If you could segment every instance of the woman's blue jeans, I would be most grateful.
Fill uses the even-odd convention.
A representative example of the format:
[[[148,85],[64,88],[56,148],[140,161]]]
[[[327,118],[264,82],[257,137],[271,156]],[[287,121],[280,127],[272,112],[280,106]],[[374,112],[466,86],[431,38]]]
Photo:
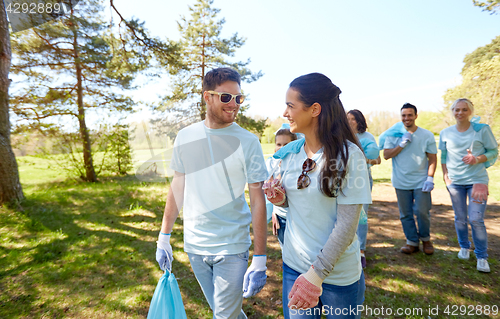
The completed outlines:
[[[292,288],[295,281],[301,274],[283,263],[283,310],[285,318],[298,319],[312,318],[317,319],[321,318],[322,313],[328,318],[360,318],[361,311],[358,312],[358,305],[361,307],[364,301],[365,283],[363,271],[359,280],[352,284],[347,286],[339,286],[324,283],[322,286],[323,290],[319,303],[313,308],[307,310],[291,309],[288,308],[288,295]]]
[[[487,234],[484,222],[484,217],[487,205],[486,201],[482,202],[478,202],[471,198],[472,190],[473,185],[458,185],[452,184],[447,186],[451,199],[453,209],[455,213],[455,226],[459,244],[461,248],[469,249],[471,246],[468,233],[468,223],[470,223],[472,232],[472,237],[474,244],[474,252],[477,259],[485,259],[488,257],[487,250]],[[467,198],[469,201],[469,205],[467,205]]]

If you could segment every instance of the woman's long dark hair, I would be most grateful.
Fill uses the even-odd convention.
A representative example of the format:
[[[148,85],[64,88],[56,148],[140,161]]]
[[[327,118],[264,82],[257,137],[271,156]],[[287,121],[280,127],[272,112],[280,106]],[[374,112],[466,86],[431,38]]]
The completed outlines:
[[[366,120],[364,116],[360,110],[354,109],[355,110],[351,110],[346,114],[351,114],[355,119],[357,123],[357,129],[358,133],[362,133],[366,132],[367,126]]]
[[[299,93],[299,98],[308,108],[318,102],[321,106],[321,112],[318,118],[318,136],[324,150],[323,153],[325,164],[320,175],[320,189],[322,193],[329,197],[337,197],[338,191],[342,189],[342,185],[346,175],[348,156],[349,158],[348,141],[360,146],[351,129],[343,106],[339,98],[341,91],[338,87],[334,85],[330,79],[324,75],[319,73],[311,73],[297,78],[290,83],[290,87]]]

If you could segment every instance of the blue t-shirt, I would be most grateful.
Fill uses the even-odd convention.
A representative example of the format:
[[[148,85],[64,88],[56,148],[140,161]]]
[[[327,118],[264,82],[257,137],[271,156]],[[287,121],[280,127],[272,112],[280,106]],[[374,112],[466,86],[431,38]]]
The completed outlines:
[[[396,156],[392,158],[392,184],[394,188],[404,190],[421,189],[428,176],[428,159],[426,153],[433,154],[437,153],[436,144],[433,133],[425,129],[418,127],[416,131],[412,134],[412,141]],[[386,137],[384,145],[384,149],[392,149],[399,145],[401,138],[397,137]]]
[[[203,122],[198,122],[185,128],[179,132],[175,140],[171,169],[185,174],[183,219],[184,231],[184,251],[191,253],[204,255],[225,254],[236,254],[244,252],[250,247],[251,243],[249,228],[251,221],[251,215],[249,207],[245,199],[245,187],[247,183],[263,182],[267,176],[267,171],[261,146],[257,137],[234,123],[227,127],[220,129],[211,129],[206,127]]]
[[[470,149],[473,155],[477,156],[485,154],[487,150],[497,149],[498,145],[495,139],[490,127],[485,125],[477,132],[473,129],[472,125],[465,132],[459,132],[454,124],[440,132],[439,149],[446,151],[446,160],[442,163],[447,165],[448,176],[452,183],[458,185],[469,185],[477,183],[488,184],[489,179],[484,162],[473,165],[465,164],[461,159],[467,155],[467,149]]]
[[[354,204],[371,204],[371,195],[366,160],[361,150],[354,144],[349,142],[349,154],[347,172],[342,191],[337,198],[328,197],[321,192],[319,187],[320,173],[324,164],[323,149],[319,150],[312,158],[317,163],[317,167],[307,175],[311,178],[311,183],[306,189],[297,189],[297,181],[302,172],[302,166],[307,157],[303,145],[297,154],[291,153],[283,159],[282,168],[284,172],[283,183],[288,199],[287,226],[285,232],[285,244],[283,250],[283,260],[291,268],[301,273],[306,273],[315,260],[318,254],[326,243],[336,224],[337,216],[337,204],[347,205]],[[324,283],[346,286],[360,279],[361,271],[359,248],[359,243],[355,235],[353,240],[344,253],[336,263],[332,272],[325,279]]]
[[[364,152],[368,159],[369,157],[366,153],[374,154],[378,154],[379,150],[375,139],[373,135],[366,131],[363,133],[358,133],[356,134],[363,148],[363,152]],[[362,142],[363,138],[364,139],[374,142],[370,144]],[[368,163],[368,168],[370,168],[374,165]],[[370,159],[375,159],[379,157],[377,156],[378,157],[372,156],[371,157],[376,157]]]

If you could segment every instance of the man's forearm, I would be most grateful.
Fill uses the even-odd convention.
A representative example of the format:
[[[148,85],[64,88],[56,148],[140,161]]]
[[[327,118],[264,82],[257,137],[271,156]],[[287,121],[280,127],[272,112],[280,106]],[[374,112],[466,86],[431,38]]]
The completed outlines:
[[[167,195],[167,199],[165,207],[162,221],[161,232],[167,234],[171,233],[172,230],[183,204],[184,194],[184,174],[176,173],[173,179],[169,190]]]
[[[383,153],[385,161],[386,160],[390,159],[398,155],[403,149],[402,147],[398,146],[394,147],[396,148],[388,149],[384,149],[384,153]]]
[[[428,176],[433,177],[435,173],[437,165],[437,155],[435,154],[427,154],[428,160]]]
[[[262,190],[262,183],[253,183],[249,185],[249,190],[251,209],[253,230],[254,236],[254,255],[266,255],[267,235],[267,217],[266,212],[265,199],[264,194]]]

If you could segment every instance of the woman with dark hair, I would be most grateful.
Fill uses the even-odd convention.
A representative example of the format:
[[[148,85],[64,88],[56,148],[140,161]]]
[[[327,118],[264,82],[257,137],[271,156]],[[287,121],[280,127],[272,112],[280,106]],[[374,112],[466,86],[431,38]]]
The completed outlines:
[[[362,205],[371,203],[368,173],[365,158],[356,138],[349,125],[345,111],[339,98],[340,90],[324,74],[312,73],[297,78],[292,81],[286,95],[286,109],[283,116],[289,120],[291,133],[303,133],[305,138],[290,143],[278,151],[273,157],[282,159],[282,186],[286,192],[288,207],[287,223],[283,253],[283,305],[285,318],[320,318],[322,313],[329,318],[335,317],[335,312],[345,314],[344,318],[360,317],[360,312],[355,316],[357,306],[363,303],[365,286],[356,231]],[[265,183],[266,194],[269,198],[269,183]]]
[[[348,112],[347,116],[351,128],[358,138],[364,153],[367,159],[366,160],[368,166],[368,170],[371,190],[373,186],[373,181],[371,173],[371,166],[376,165],[381,163],[378,146],[374,137],[371,133],[367,132],[367,126],[365,118],[361,111],[356,109]],[[366,266],[366,259],[365,255],[366,243],[368,228],[368,220],[367,216],[369,204],[364,204],[357,230],[357,234],[360,244],[361,264],[364,269]]]

